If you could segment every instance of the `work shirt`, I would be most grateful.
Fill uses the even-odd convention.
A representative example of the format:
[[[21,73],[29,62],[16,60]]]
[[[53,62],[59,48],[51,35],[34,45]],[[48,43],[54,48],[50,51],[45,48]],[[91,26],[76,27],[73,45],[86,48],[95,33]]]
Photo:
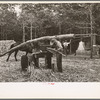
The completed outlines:
[[[63,44],[65,48],[66,46],[67,48],[68,44],[71,44],[69,42],[64,42]]]
[[[50,46],[51,45],[58,50],[61,49],[63,49],[61,42],[56,40],[55,42],[50,42]]]

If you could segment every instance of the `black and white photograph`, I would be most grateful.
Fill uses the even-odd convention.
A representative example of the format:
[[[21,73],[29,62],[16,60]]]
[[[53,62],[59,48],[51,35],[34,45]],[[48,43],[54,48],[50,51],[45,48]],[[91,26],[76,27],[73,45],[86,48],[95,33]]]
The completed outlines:
[[[92,1],[44,1],[0,1],[0,98],[9,99],[35,99],[64,99],[68,98],[69,99],[92,99],[100,99],[100,40],[100,2]]]
[[[11,3],[7,2],[9,3],[0,3],[0,82],[100,82],[100,3]]]

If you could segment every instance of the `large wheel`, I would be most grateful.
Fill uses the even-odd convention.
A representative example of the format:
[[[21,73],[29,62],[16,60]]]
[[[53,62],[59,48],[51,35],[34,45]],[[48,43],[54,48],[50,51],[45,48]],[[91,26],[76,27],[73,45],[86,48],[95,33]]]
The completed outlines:
[[[27,55],[23,55],[21,58],[21,65],[22,71],[27,71],[28,65],[28,59]]]

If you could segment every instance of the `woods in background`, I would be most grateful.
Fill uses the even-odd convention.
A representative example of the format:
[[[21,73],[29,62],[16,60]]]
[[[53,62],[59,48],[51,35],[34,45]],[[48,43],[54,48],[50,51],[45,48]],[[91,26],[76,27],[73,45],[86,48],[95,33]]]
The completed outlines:
[[[32,39],[43,36],[63,34],[71,34],[69,33],[76,34],[91,34],[91,19],[92,21],[93,29],[93,33],[95,33],[100,34],[100,12],[100,4],[98,3],[93,4],[87,3],[60,3],[36,4],[32,3],[22,4],[12,4],[9,3],[5,4],[0,4],[0,40],[8,40],[23,41],[23,42],[27,40]],[[92,9],[90,9],[91,7],[92,4]],[[92,15],[92,20],[91,18]],[[90,13],[91,11],[91,15]]]

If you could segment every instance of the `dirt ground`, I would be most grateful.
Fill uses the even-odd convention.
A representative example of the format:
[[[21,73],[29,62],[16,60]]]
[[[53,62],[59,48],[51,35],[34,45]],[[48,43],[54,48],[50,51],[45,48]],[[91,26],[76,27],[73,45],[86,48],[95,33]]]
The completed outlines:
[[[19,52],[17,57],[18,59],[17,63],[14,58],[13,54],[12,54],[10,59],[7,63],[6,61],[7,55],[0,57],[0,82],[100,82],[100,59],[97,58],[99,57],[96,57],[92,59],[89,58],[89,56],[77,55],[78,56],[71,55],[63,58],[63,73],[58,72],[57,69],[56,64],[56,60],[54,56],[53,59],[52,63],[53,62],[55,66],[54,67],[54,71],[53,71],[50,69],[46,69],[44,65],[44,60],[42,59],[40,59],[40,69],[34,69],[34,66],[33,69],[31,71],[31,75],[29,72],[25,73],[22,73],[21,71],[21,67],[20,63],[21,55],[24,53],[20,52]]]

